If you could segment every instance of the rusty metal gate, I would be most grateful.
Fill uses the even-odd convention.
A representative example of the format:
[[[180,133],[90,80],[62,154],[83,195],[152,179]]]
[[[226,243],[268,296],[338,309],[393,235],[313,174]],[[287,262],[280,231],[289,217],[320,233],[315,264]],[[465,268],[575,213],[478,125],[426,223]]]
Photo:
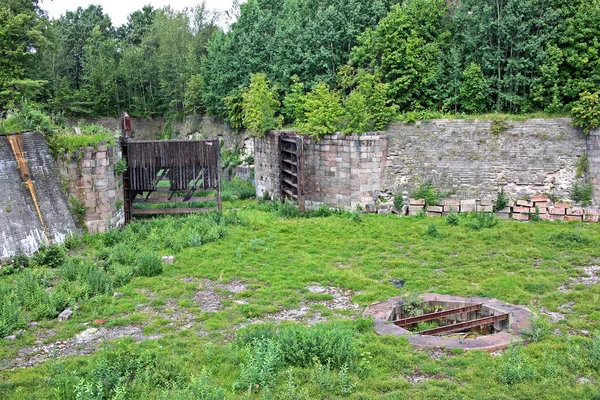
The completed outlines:
[[[152,140],[148,141],[135,141],[130,139],[130,125],[124,131],[122,142],[122,155],[127,163],[127,169],[123,176],[125,223],[129,223],[134,215],[185,214],[221,209],[221,173],[219,140],[171,141]]]
[[[304,209],[304,203],[302,194],[303,190],[302,183],[302,137],[294,136],[281,135],[280,140],[281,180],[280,184],[281,188],[281,198],[283,201],[290,200],[297,202],[302,210]]]

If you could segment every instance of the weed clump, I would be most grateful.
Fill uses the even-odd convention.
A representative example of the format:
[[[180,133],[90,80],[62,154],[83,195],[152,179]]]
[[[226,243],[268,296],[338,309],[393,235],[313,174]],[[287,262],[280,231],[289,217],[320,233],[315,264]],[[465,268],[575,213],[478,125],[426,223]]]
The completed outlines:
[[[420,199],[425,200],[425,207],[430,205],[437,204],[444,196],[444,194],[437,191],[434,186],[430,182],[425,184],[421,184],[416,190],[411,193],[411,197],[415,199]]]
[[[560,232],[554,233],[549,236],[549,240],[559,247],[563,247],[580,245],[582,246],[591,244],[591,239],[588,237],[576,231],[564,231]]]
[[[526,358],[523,353],[521,345],[513,345],[499,358],[498,367],[498,379],[500,383],[507,385],[514,385],[534,378],[535,374],[534,367],[531,361]]]
[[[477,212],[470,215],[468,222],[466,224],[467,227],[474,230],[480,230],[490,228],[495,226],[499,224],[499,219],[492,213]]]
[[[459,216],[457,213],[451,213],[447,216],[446,220],[449,225],[454,226],[458,226],[460,221]]]
[[[138,257],[137,262],[137,270],[140,276],[151,277],[156,276],[161,274],[163,270],[162,260],[155,255],[151,254],[145,254]]]

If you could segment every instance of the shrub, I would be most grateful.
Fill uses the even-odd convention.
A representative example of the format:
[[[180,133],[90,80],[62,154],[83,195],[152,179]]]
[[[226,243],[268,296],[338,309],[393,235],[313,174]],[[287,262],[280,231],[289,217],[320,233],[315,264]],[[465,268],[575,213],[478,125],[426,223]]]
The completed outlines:
[[[114,165],[114,171],[115,175],[119,176],[123,174],[127,171],[127,162],[126,160],[122,158]]]
[[[442,193],[439,193],[431,183],[427,183],[425,184],[421,184],[417,189],[412,192],[411,197],[415,199],[424,199],[426,204],[425,203],[425,207],[438,203],[441,198],[444,197]]]
[[[18,299],[14,292],[8,290],[8,288],[0,286],[0,337],[4,337],[11,334],[14,331],[25,327],[26,323],[25,318],[19,304]]]
[[[436,224],[431,224],[427,227],[426,234],[429,236],[433,238],[437,238],[441,236]]]
[[[279,128],[282,124],[282,118],[276,117],[276,113],[280,106],[277,90],[269,87],[269,82],[265,74],[260,73],[251,75],[250,87],[242,94],[243,101],[242,105],[243,109],[243,122],[248,131],[251,136],[262,137],[267,130]]]
[[[394,207],[398,210],[402,210],[403,204],[403,197],[402,193],[396,193],[394,196],[393,201]]]
[[[163,270],[163,265],[161,259],[156,256],[152,254],[145,254],[138,257],[137,262],[137,271],[139,275],[147,277],[151,277],[156,276],[161,274]]]
[[[363,94],[354,89],[344,101],[345,111],[345,125],[343,132],[347,134],[366,132],[369,127],[368,121],[369,117],[368,113],[367,102]]]
[[[292,78],[293,82],[288,93],[284,99],[282,112],[286,120],[290,123],[301,123],[304,121],[305,103],[304,84],[300,80],[296,74]]]
[[[0,134],[6,134],[28,132],[39,132],[48,134],[58,127],[53,124],[49,117],[35,106],[29,103],[23,103],[19,109],[8,111],[6,120],[0,120]]]
[[[487,101],[489,88],[488,83],[483,74],[481,67],[475,63],[471,63],[465,70],[463,74],[463,82],[460,91],[460,97],[463,110],[469,113],[483,113],[487,107]]]
[[[306,95],[304,106],[305,110],[305,121],[299,127],[300,132],[304,134],[309,134],[319,139],[328,134],[334,133],[340,129],[340,124],[344,111],[341,102],[341,98],[338,92],[331,90],[323,81],[319,81],[315,86],[311,92]]]
[[[78,152],[81,156],[80,150],[85,147],[96,147],[102,144],[113,145],[115,142],[114,134],[108,130],[98,125],[79,125],[80,133],[76,133],[72,128],[66,129],[56,133],[49,138],[48,142],[52,155],[56,158],[64,158],[68,159],[74,157]]]
[[[75,195],[71,195],[68,199],[69,206],[76,220],[80,226],[83,226],[84,221],[87,211],[87,207],[85,207],[84,202]]]
[[[498,379],[502,384],[509,385],[514,385],[531,379],[535,376],[533,364],[522,354],[522,347],[519,345],[513,345],[500,357],[498,359]]]
[[[474,230],[480,230],[493,227],[499,224],[499,220],[493,213],[476,212],[470,216],[466,226]]]
[[[133,277],[135,272],[131,266],[126,265],[116,264],[111,267],[114,285],[116,287],[120,287],[125,285],[129,283]]]
[[[536,343],[548,337],[552,332],[551,326],[543,318],[537,317],[531,317],[530,322],[530,327],[522,330],[521,335],[529,342]]]
[[[69,281],[76,281],[82,274],[86,272],[84,264],[85,260],[80,257],[70,257],[62,263],[60,267],[59,274],[64,280]]]
[[[456,213],[450,213],[447,217],[446,219],[448,224],[452,226],[456,226],[459,225],[460,220],[459,219],[459,215]]]
[[[600,127],[600,92],[591,93],[586,91],[580,94],[579,100],[575,102],[571,112],[573,120],[573,124],[583,129],[586,134],[589,134],[590,130]]]
[[[564,247],[579,245],[586,246],[591,244],[592,240],[588,237],[576,231],[564,231],[560,232],[554,233],[549,236],[550,241],[557,246]]]
[[[494,204],[493,211],[496,212],[505,208],[508,206],[509,200],[506,196],[504,190],[504,188],[501,188],[501,189],[497,194],[496,202]]]
[[[273,339],[264,338],[262,339],[255,339],[247,348],[248,355],[245,362],[241,366],[240,378],[234,384],[235,390],[246,390],[250,392],[256,391],[270,387],[275,384],[275,380],[278,374],[278,370],[282,363],[282,351],[279,343]]]
[[[580,203],[584,206],[588,206],[591,202],[593,197],[593,189],[594,189],[592,184],[586,184],[579,182],[575,182],[572,191],[572,199],[576,202]]]
[[[234,197],[240,199],[240,200],[253,198],[256,197],[256,188],[252,182],[238,178],[237,177],[229,181],[223,182],[222,193],[222,201],[227,197],[233,198]]]
[[[32,266],[39,267],[58,268],[62,263],[66,257],[66,253],[63,246],[57,244],[47,245],[49,246],[44,245],[39,248],[38,252],[31,257],[31,262]]]
[[[109,294],[112,290],[113,283],[110,275],[101,269],[95,266],[90,266],[87,270],[85,278],[86,289],[89,297],[93,297],[97,295]]]

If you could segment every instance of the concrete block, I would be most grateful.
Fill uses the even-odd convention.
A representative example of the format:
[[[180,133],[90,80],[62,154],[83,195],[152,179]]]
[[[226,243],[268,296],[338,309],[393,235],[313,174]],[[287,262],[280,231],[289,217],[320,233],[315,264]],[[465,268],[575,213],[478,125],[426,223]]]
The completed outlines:
[[[513,206],[513,212],[518,213],[528,213],[532,212],[530,207],[519,206],[515,206],[514,208]]]
[[[579,209],[569,208],[571,209],[567,209],[567,215],[572,216],[581,216],[584,214],[584,210],[583,209]]]
[[[438,213],[442,213],[444,210],[442,206],[428,206],[427,211],[429,212]]]
[[[524,214],[514,213],[513,212],[512,217],[514,220],[523,221],[527,221],[529,220],[529,216],[528,214]]]
[[[534,206],[533,202],[525,200],[518,200],[516,203],[517,206],[528,207],[530,208]]]
[[[491,205],[477,205],[476,209],[478,213],[479,212],[488,212],[488,213],[493,211],[493,206]]]
[[[583,220],[583,216],[581,215],[567,215],[565,218],[566,221],[581,221]]]
[[[470,212],[475,212],[476,210],[476,200],[472,199],[474,200],[464,200],[460,201],[460,211],[461,213]]]
[[[512,210],[512,208],[510,207],[506,207],[500,210],[496,211],[496,214],[510,214]]]
[[[596,215],[591,215],[587,214],[583,216],[583,221],[588,222],[599,222],[600,218],[600,216]]]
[[[426,202],[425,199],[413,199],[411,198],[409,202],[410,205],[417,206],[425,206]]]
[[[71,318],[73,313],[70,308],[66,308],[63,312],[60,313],[58,317],[58,321],[64,322]]]
[[[416,215],[423,211],[424,211],[424,206],[411,206],[413,205],[409,206],[409,215]]]
[[[166,264],[173,264],[175,260],[174,256],[162,256],[162,262]]]
[[[565,216],[563,215],[552,215],[551,213],[550,218],[553,221],[563,221],[565,220]]]
[[[548,202],[549,200],[549,198],[545,195],[536,195],[531,197],[531,201],[536,202]]]
[[[560,208],[564,208],[567,209],[572,207],[571,203],[565,202],[556,202],[554,205],[554,207]]]
[[[489,199],[482,199],[479,204],[482,206],[493,206],[493,201]]]

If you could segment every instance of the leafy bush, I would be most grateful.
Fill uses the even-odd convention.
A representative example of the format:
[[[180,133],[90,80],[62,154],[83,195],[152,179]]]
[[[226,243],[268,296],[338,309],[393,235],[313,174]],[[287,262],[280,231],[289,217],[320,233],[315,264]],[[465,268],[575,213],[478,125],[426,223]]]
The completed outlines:
[[[15,293],[9,290],[5,286],[0,286],[0,337],[4,337],[11,334],[14,331],[25,327],[26,323],[24,315],[19,305],[18,299]]]
[[[234,384],[235,389],[251,392],[270,387],[275,384],[275,380],[278,374],[278,370],[282,364],[282,351],[280,343],[273,339],[265,338],[260,339],[255,339],[247,348],[248,356],[246,360],[241,366],[240,378]]]
[[[438,229],[437,225],[433,224],[429,224],[431,225],[428,225],[426,232],[427,235],[433,238],[437,238],[441,236],[441,235]]]
[[[426,207],[430,205],[436,204],[445,196],[441,193],[439,193],[431,183],[425,183],[427,184],[422,184],[415,190],[411,193],[411,197],[415,199],[424,199],[426,204],[425,205]]]
[[[223,99],[224,104],[227,117],[227,121],[230,127],[235,130],[240,130],[244,128],[243,94],[243,90],[233,90],[228,96]]]
[[[513,345],[500,357],[498,359],[498,379],[502,384],[509,385],[517,384],[531,379],[535,376],[533,364],[523,354],[521,345]]]
[[[460,219],[459,220],[459,215],[456,213],[449,213],[446,219],[448,224],[452,226],[456,226],[459,225]]]
[[[59,274],[64,280],[69,281],[75,281],[83,274],[87,272],[87,267],[84,263],[87,261],[80,257],[70,257],[63,262],[60,267]]]
[[[499,219],[492,213],[477,212],[470,215],[468,220],[466,226],[474,230],[480,230],[493,227],[499,224]]]
[[[79,225],[83,226],[84,221],[87,211],[87,207],[85,207],[84,202],[75,195],[71,195],[68,199],[69,206]]]
[[[251,75],[250,87],[242,93],[243,103],[243,122],[248,131],[251,136],[262,137],[267,130],[276,129],[282,125],[282,117],[276,117],[276,113],[280,106],[277,90],[269,87],[269,82],[265,74],[260,73]]]
[[[296,74],[292,78],[293,82],[288,93],[286,95],[284,99],[282,112],[286,120],[290,123],[300,123],[304,121],[305,105],[305,100],[304,85],[300,80]]]
[[[550,241],[557,246],[565,247],[579,245],[586,246],[591,244],[592,240],[588,237],[576,231],[564,231],[560,232],[554,233],[549,236]]]
[[[588,206],[591,202],[593,198],[593,191],[594,189],[592,184],[586,184],[579,182],[575,182],[573,187],[572,194],[572,199],[576,202],[580,203],[584,206]]]
[[[126,160],[122,158],[114,165],[114,171],[115,175],[119,176],[123,174],[127,171],[127,162]]]
[[[107,273],[101,269],[95,266],[90,266],[87,270],[85,278],[86,289],[89,297],[93,297],[97,295],[101,295],[110,293],[112,291],[113,283],[111,276]]]
[[[37,267],[58,268],[62,263],[65,259],[66,253],[63,246],[56,244],[49,245],[44,245],[39,248],[38,252],[34,254],[31,258],[31,265]]]
[[[483,113],[487,108],[487,104],[489,85],[483,74],[481,67],[475,63],[471,63],[465,70],[463,74],[463,82],[460,91],[460,96],[463,110],[469,113]]]
[[[81,156],[80,150],[85,147],[97,147],[104,144],[109,146],[115,144],[115,137],[113,133],[103,127],[96,125],[79,125],[80,134],[70,128],[61,131],[56,133],[49,138],[48,142],[52,155],[56,158],[60,158],[69,159],[77,155]]]
[[[580,94],[579,100],[575,102],[571,112],[573,120],[573,124],[583,129],[586,134],[589,134],[590,130],[600,127],[600,92],[591,93],[587,91]]]
[[[48,116],[35,106],[29,103],[23,103],[20,109],[8,111],[6,119],[0,121],[0,134],[6,134],[28,132],[39,132],[47,134],[51,133],[57,127]]]
[[[521,335],[529,342],[536,343],[543,340],[548,337],[549,337],[552,332],[551,328],[547,321],[542,318],[536,316],[530,319],[530,327],[522,330]]]
[[[402,193],[396,193],[394,196],[393,201],[394,207],[398,210],[402,210],[403,204],[403,197]]]
[[[504,188],[500,188],[502,189],[497,193],[497,197],[495,202],[494,204],[493,211],[496,212],[505,208],[508,206],[509,200],[506,196],[504,190]]]
[[[248,199],[256,197],[256,188],[252,182],[238,178],[237,177],[229,181],[224,181],[222,185],[222,200],[229,196],[232,198],[236,198],[241,200]]]
[[[151,254],[145,254],[138,257],[137,262],[137,271],[139,275],[147,277],[151,277],[156,276],[161,274],[163,270],[163,265],[161,259],[155,255]]]
[[[339,93],[331,90],[323,81],[319,81],[315,86],[312,91],[307,94],[304,102],[305,116],[305,121],[299,126],[301,134],[309,134],[318,139],[322,139],[325,135],[337,132],[340,128],[341,119],[344,113]]]

